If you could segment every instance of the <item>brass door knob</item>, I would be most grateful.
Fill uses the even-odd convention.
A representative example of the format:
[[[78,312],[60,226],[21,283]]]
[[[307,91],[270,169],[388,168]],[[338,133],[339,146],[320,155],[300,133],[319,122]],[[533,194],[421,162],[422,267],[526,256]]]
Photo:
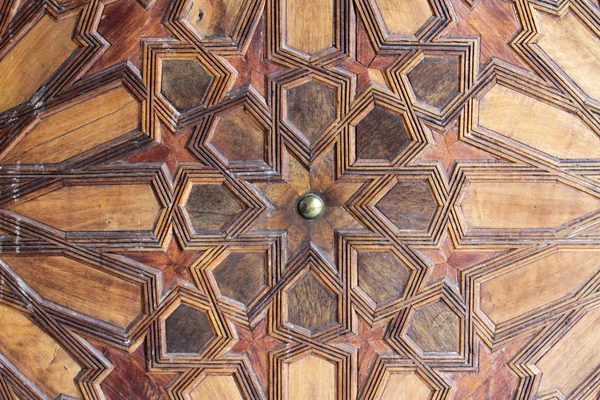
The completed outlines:
[[[323,200],[318,196],[314,194],[307,194],[300,199],[298,203],[298,210],[301,216],[306,219],[315,219],[321,216],[325,208]]]

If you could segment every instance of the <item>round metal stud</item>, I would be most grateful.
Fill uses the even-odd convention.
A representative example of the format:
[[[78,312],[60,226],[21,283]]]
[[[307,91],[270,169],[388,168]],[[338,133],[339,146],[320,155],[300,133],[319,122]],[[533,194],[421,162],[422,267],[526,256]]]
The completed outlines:
[[[303,218],[312,220],[317,218],[321,216],[324,210],[325,206],[323,200],[318,196],[314,194],[307,194],[300,199],[298,203],[298,210],[300,214]]]

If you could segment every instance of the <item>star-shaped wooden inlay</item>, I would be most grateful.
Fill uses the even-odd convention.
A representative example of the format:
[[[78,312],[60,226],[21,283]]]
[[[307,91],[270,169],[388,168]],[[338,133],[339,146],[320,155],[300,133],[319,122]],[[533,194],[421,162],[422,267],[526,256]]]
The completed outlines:
[[[182,284],[191,287],[195,287],[194,281],[189,267],[193,262],[201,256],[203,252],[199,251],[184,251],[178,243],[176,239],[172,237],[169,242],[165,251],[155,252],[139,252],[125,254],[129,258],[149,266],[157,269],[161,271],[162,283],[163,292],[168,292],[175,284]]]
[[[480,66],[486,64],[492,57],[499,58],[516,66],[525,69],[530,70],[529,66],[518,56],[509,43],[520,28],[512,2],[501,0],[483,0],[478,2],[470,9],[462,0],[450,0],[459,22],[448,31],[448,36],[463,36],[480,37]]]
[[[146,373],[146,367],[145,346],[141,345],[136,350],[129,354],[111,348],[105,345],[99,343],[91,342],[109,361],[115,367],[102,382],[100,386],[107,399],[120,399],[131,398],[132,394],[144,399],[154,399],[163,398],[166,389],[177,376],[175,373]],[[135,376],[135,380],[130,378]]]
[[[494,252],[459,250],[454,243],[447,233],[442,244],[438,249],[430,250],[420,250],[421,254],[433,264],[433,267],[428,275],[430,283],[437,280],[447,278],[456,285],[459,286],[459,272],[460,270],[491,258],[499,253]]]
[[[370,41],[361,22],[357,22],[356,45],[356,57],[339,65],[340,68],[352,74],[356,75],[356,94],[369,85],[373,85],[390,90],[391,90],[385,78],[385,70],[400,56],[397,54],[393,55],[377,54]]]
[[[144,152],[129,157],[124,161],[135,163],[143,163],[147,162],[165,164],[171,174],[171,178],[175,177],[180,166],[184,164],[202,164],[194,154],[188,149],[187,144],[191,133],[191,129],[187,128],[174,133],[169,130],[165,125],[161,123],[159,128],[160,132],[160,141],[156,141],[149,145]]]
[[[129,61],[139,69],[141,64],[142,47],[140,43],[142,39],[147,38],[157,39],[170,37],[162,25],[162,20],[171,1],[167,0],[158,0],[147,10],[136,0],[122,0],[115,2],[104,1],[108,3],[104,9],[98,28],[98,32],[110,45],[88,73],[94,73],[114,65],[120,62]]]
[[[334,339],[331,343],[348,345],[356,349],[358,354],[357,371],[358,387],[361,388],[366,381],[377,358],[383,356],[399,356],[388,344],[385,338],[388,324],[380,324],[372,326],[365,320],[357,315],[356,320],[356,325],[354,332],[350,332],[338,338]]]
[[[281,347],[285,344],[273,338],[268,335],[267,326],[267,319],[265,316],[257,325],[250,329],[247,329],[236,324],[234,326],[238,336],[238,340],[230,349],[227,354],[233,356],[245,355],[252,366],[262,388],[267,391],[269,368],[269,352]]]
[[[475,371],[463,372],[455,372],[450,374],[450,378],[455,382],[459,382],[454,399],[506,399],[513,398],[515,391],[520,381],[509,366],[510,361],[520,349],[531,339],[531,335],[527,335],[510,342],[506,345],[493,351],[482,345],[479,354],[479,363],[478,367]]]
[[[224,58],[237,71],[237,78],[233,85],[232,90],[251,84],[263,97],[267,98],[267,76],[275,71],[284,68],[264,56],[264,42],[265,28],[264,19],[261,19],[257,27],[247,50],[244,56],[226,57]]]
[[[444,131],[432,129],[433,144],[421,155],[420,160],[425,161],[437,161],[441,166],[448,180],[452,174],[457,161],[485,161],[496,160],[491,155],[461,140],[458,136],[458,131],[457,122],[455,121],[448,125]]]
[[[365,181],[347,181],[335,180],[335,170],[334,157],[331,151],[326,154],[310,168],[305,166],[295,158],[288,155],[287,172],[287,182],[278,182],[256,183],[255,185],[268,200],[271,206],[269,211],[251,228],[251,233],[280,232],[285,233],[287,248],[287,260],[291,259],[310,244],[314,244],[330,263],[335,263],[335,231],[340,230],[354,230],[364,228],[344,207],[347,202],[360,188]],[[322,217],[312,220],[304,219],[297,210],[299,198],[309,193],[317,194],[323,200],[325,207]]]

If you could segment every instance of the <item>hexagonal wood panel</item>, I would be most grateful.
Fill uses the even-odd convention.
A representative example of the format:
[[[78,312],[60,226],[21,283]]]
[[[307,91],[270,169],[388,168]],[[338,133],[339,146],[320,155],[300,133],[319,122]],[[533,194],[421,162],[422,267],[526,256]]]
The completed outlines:
[[[0,0],[0,400],[67,399],[376,400],[599,399],[600,393],[600,6],[597,0]]]

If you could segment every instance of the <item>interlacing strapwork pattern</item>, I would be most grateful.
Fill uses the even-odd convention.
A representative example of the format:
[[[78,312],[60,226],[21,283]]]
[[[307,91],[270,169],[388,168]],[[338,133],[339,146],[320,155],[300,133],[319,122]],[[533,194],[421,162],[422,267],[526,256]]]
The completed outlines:
[[[54,399],[61,395],[84,399],[531,399],[597,399],[600,389],[600,7],[594,0],[30,0],[0,0],[0,399]],[[324,214],[313,221],[300,217],[297,200],[310,192],[319,195],[325,204]]]

